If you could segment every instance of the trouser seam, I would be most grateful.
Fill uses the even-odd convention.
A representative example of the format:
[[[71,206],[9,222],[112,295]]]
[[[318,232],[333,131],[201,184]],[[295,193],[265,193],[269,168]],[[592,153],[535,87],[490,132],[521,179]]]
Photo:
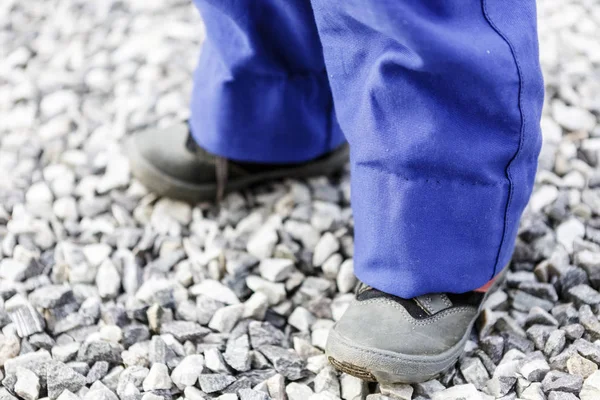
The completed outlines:
[[[505,185],[499,182],[497,183],[485,183],[474,181],[468,182],[453,178],[419,178],[421,179],[410,178],[395,171],[388,170],[378,166],[373,165],[367,162],[357,162],[356,165],[362,167],[382,173],[395,176],[400,179],[407,182],[434,185],[441,185],[444,183],[452,183],[466,187],[470,186],[477,187],[501,187]]]
[[[493,21],[487,9],[487,0],[482,0],[482,10],[484,17],[490,26],[505,42],[508,46],[516,66],[518,78],[518,105],[521,121],[518,146],[515,153],[506,166],[506,173],[509,186],[508,196],[504,216],[504,225],[500,244],[490,279],[496,275],[501,255],[502,250],[505,246],[507,237],[508,225],[508,217],[510,214],[514,190],[514,184],[511,173],[511,165],[519,155],[523,145],[525,121],[525,114],[522,107],[523,78],[522,71],[515,49],[512,43],[500,29],[496,25]]]

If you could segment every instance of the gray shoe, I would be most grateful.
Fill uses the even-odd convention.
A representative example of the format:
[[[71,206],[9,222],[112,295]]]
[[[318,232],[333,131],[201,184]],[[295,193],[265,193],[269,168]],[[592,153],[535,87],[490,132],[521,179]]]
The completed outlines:
[[[256,183],[267,180],[283,178],[304,178],[313,176],[330,174],[342,168],[348,159],[348,145],[343,145],[335,150],[309,162],[294,164],[268,164],[235,162],[209,153],[198,146],[191,137],[186,122],[164,129],[152,129],[137,133],[128,138],[125,146],[133,173],[145,186],[158,194],[191,202],[220,199],[226,192],[239,190]]]
[[[499,276],[487,293],[470,292],[463,294],[434,294],[421,296],[408,300],[381,292],[361,283],[356,292],[356,297],[340,320],[335,325],[329,335],[326,347],[326,352],[330,363],[340,370],[368,381],[375,381],[389,383],[415,383],[430,380],[453,365],[462,353],[481,306],[488,294],[498,287],[504,276]]]

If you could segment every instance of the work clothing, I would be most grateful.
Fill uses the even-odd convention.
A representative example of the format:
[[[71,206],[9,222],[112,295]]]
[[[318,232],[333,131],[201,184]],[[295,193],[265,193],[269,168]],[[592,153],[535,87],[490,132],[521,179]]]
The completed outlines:
[[[195,78],[190,125],[196,142],[209,152],[235,160],[274,163],[304,162],[333,150],[346,139],[350,143],[352,201],[355,229],[354,267],[356,275],[369,286],[405,298],[436,292],[463,293],[482,286],[499,272],[511,258],[519,220],[532,188],[541,138],[539,126],[544,90],[538,61],[535,0],[248,0],[195,0],[206,25],[206,37]]]

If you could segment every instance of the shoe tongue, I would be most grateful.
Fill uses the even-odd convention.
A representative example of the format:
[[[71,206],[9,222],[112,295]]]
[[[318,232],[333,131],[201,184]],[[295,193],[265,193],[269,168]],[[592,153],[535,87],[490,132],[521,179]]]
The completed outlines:
[[[429,314],[432,315],[444,310],[452,307],[453,305],[451,301],[446,294],[440,293],[436,293],[434,294],[430,294],[418,296],[413,299],[419,306]]]

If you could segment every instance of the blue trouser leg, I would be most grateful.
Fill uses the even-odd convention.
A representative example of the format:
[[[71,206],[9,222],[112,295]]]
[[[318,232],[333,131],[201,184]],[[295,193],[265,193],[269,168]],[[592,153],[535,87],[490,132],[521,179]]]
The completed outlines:
[[[322,50],[309,0],[194,0],[204,19],[207,34],[194,79],[190,124],[193,136],[201,146],[211,152],[234,160],[272,163],[307,161],[331,150],[345,141],[333,112],[333,103],[323,59]]]
[[[481,286],[498,273],[511,257],[519,220],[532,188],[541,138],[539,125],[543,96],[543,85],[538,59],[535,0],[313,0],[313,6],[323,48],[337,115],[351,148],[352,203],[355,225],[355,271],[361,280],[383,291],[406,297],[435,292],[465,292]]]
[[[355,224],[355,270],[360,279],[378,289],[404,297],[434,292],[465,292],[483,285],[509,261],[521,214],[531,191],[540,144],[539,121],[544,91],[538,61],[534,0],[312,0],[319,37],[316,33],[307,0],[196,0],[207,25],[207,39],[196,75],[191,122],[193,132],[200,145],[217,154],[246,161],[287,162],[306,160],[331,149],[343,141],[331,112],[330,96],[321,56],[320,38],[338,120],[351,146],[352,202]]]

